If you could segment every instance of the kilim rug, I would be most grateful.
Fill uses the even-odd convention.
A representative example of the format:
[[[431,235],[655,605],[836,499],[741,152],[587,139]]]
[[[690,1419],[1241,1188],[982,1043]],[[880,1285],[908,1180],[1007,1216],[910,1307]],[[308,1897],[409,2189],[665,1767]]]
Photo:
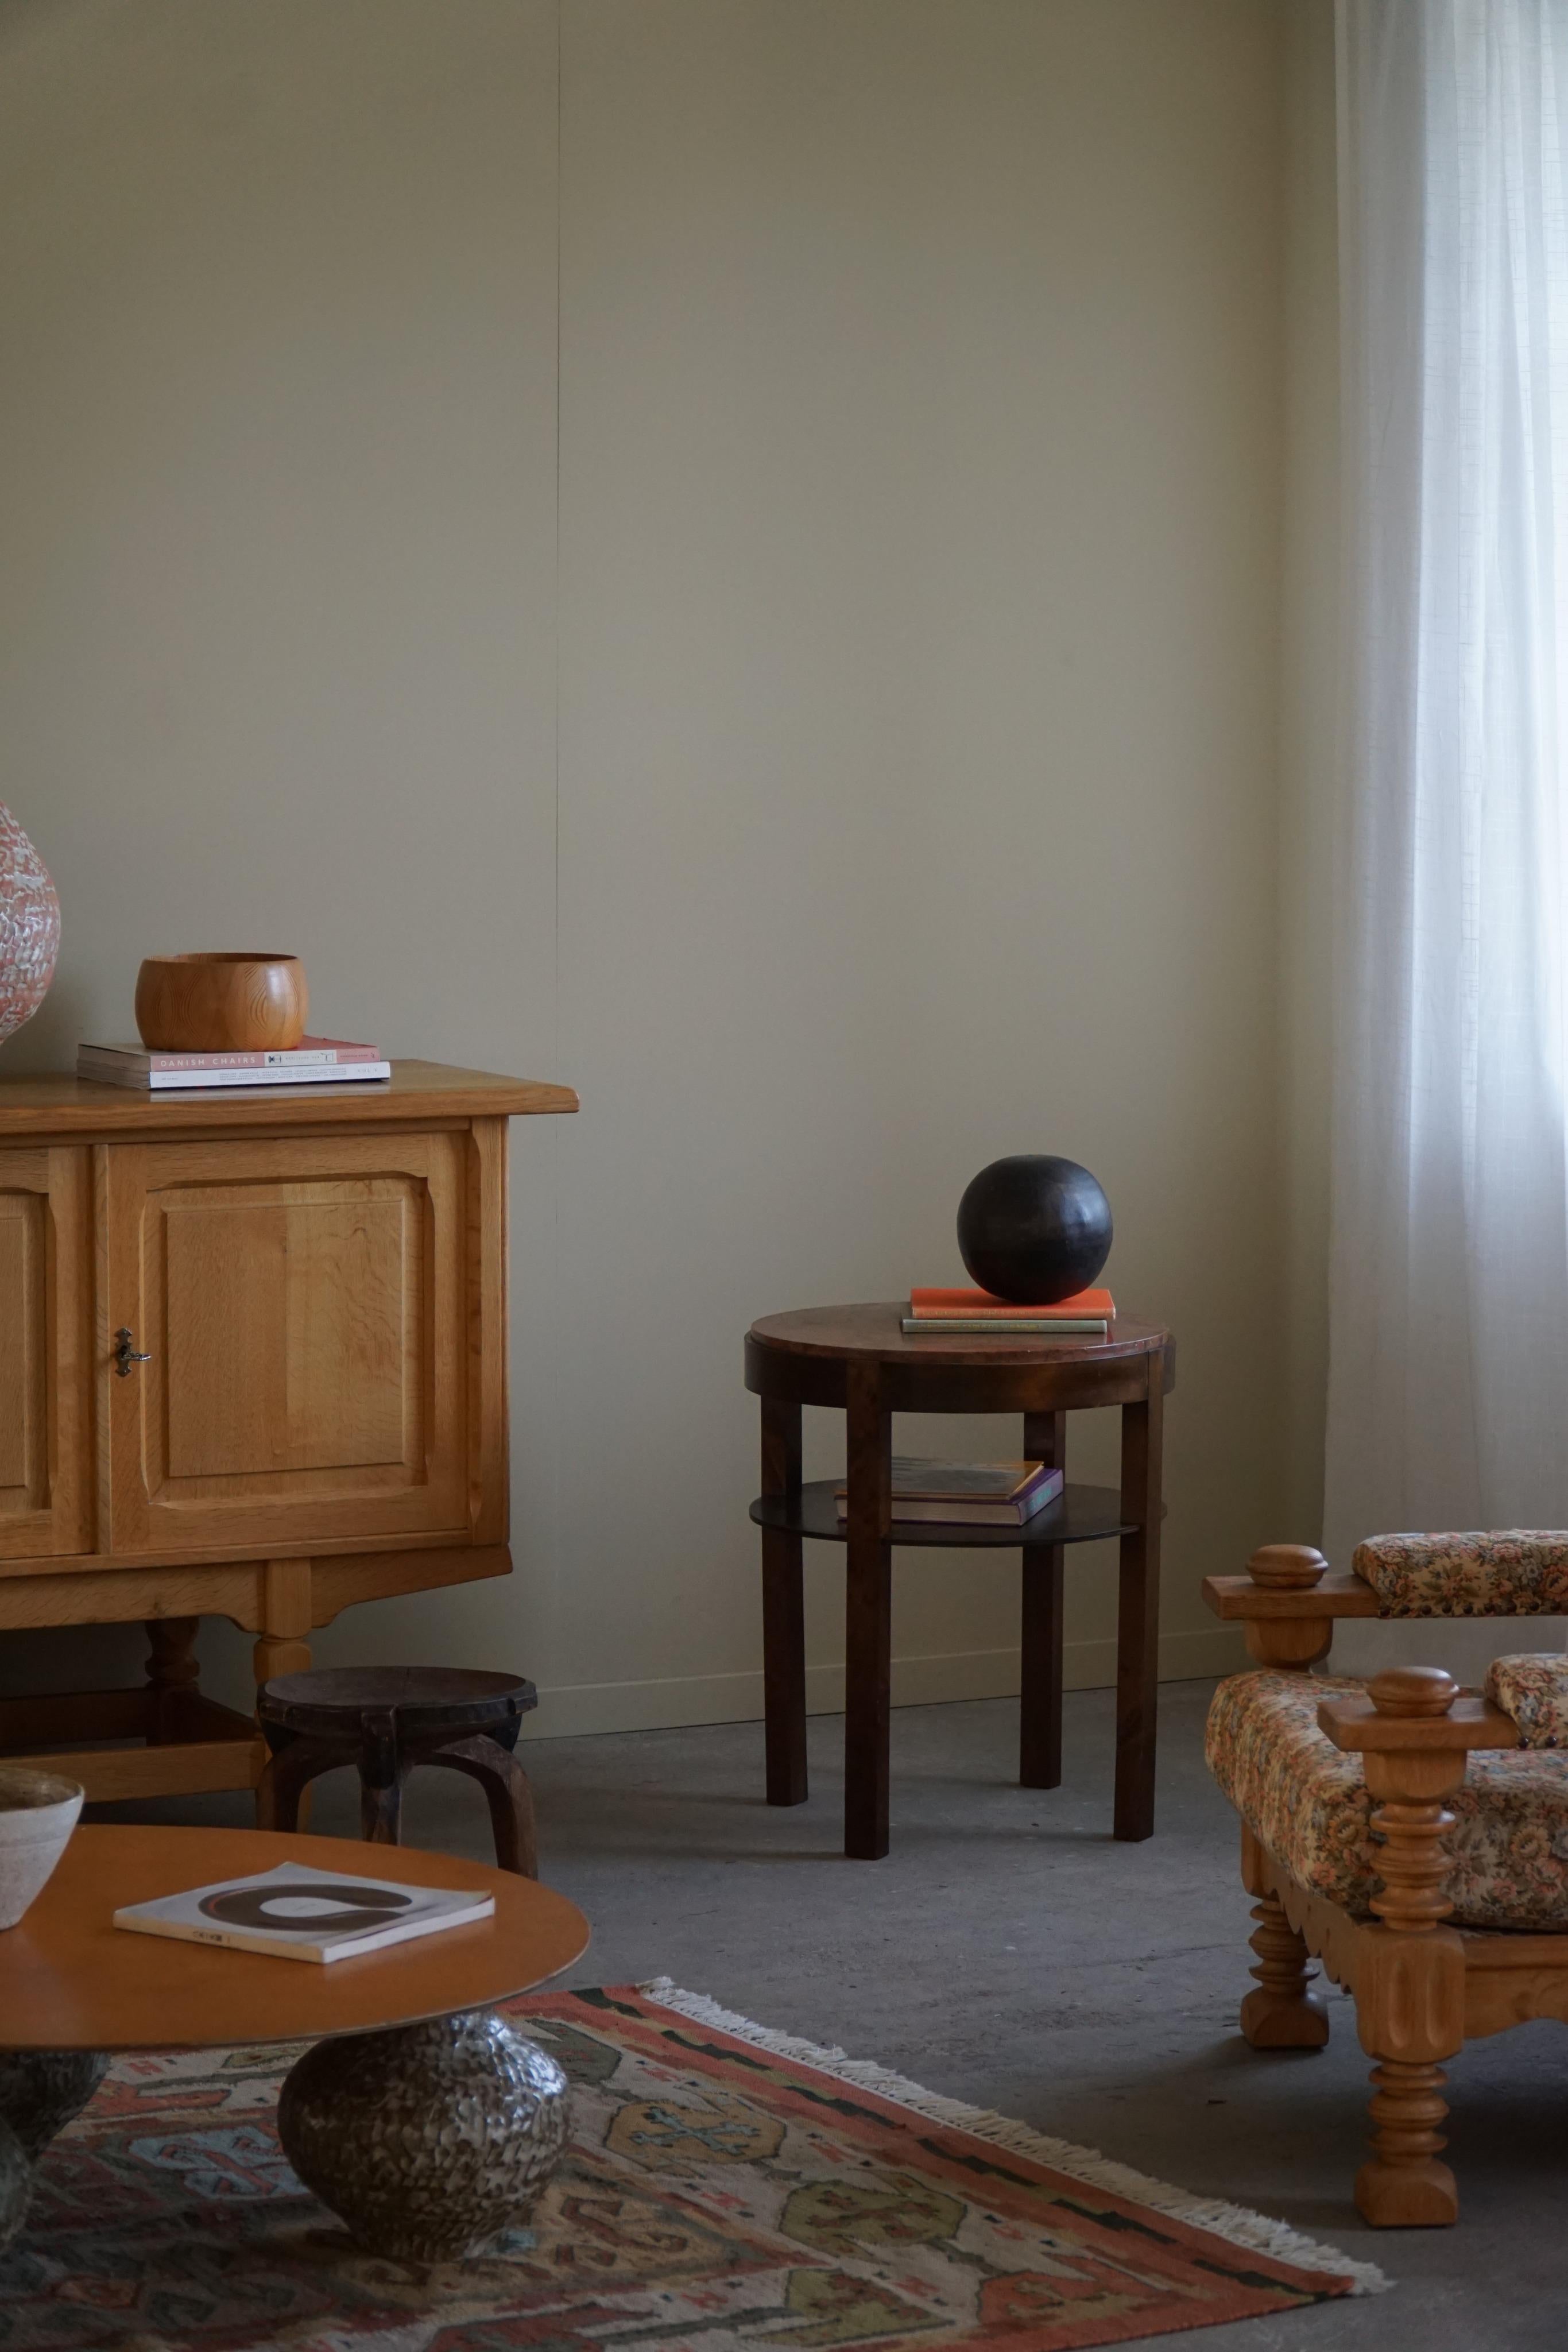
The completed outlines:
[[[1193,2199],[1086,2152],[927,2093],[881,2069],[772,2033],[662,1982],[653,1987],[530,1996],[509,2010],[559,2061],[573,2083],[573,2145],[531,2220],[479,2259],[428,2266],[362,2254],[287,2169],[273,2128],[278,2082],[295,2053],[275,2047],[132,2056],[119,2061],[89,2108],[47,2152],[26,2233],[0,2261],[0,2347],[9,2352],[1061,2352],[1269,2315],[1381,2286],[1379,2275],[1252,2213]]]

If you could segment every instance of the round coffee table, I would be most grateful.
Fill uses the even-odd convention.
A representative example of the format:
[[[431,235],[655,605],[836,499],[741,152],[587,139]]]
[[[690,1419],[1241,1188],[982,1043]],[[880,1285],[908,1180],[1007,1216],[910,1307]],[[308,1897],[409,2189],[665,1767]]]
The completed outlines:
[[[470,2251],[524,2213],[566,2144],[565,2081],[553,2061],[492,2013],[495,2004],[533,1988],[578,1959],[589,1942],[588,1922],[568,1899],[516,1874],[413,1848],[391,1853],[351,1841],[247,1831],[88,1825],[77,1829],[54,1875],[19,1924],[0,1936],[0,2211],[9,2159],[13,2230],[21,2221],[16,2174],[89,2101],[113,2052],[311,2040],[284,2084],[278,2133],[295,2170],[374,2252],[434,2260]],[[492,1917],[360,1957],[320,1965],[131,1932],[112,1927],[116,1908],[282,1864],[494,1894]]]
[[[888,1853],[892,1548],[1021,1549],[1023,1560],[1021,1784],[1040,1789],[1060,1785],[1063,1547],[1112,1537],[1120,1541],[1114,1837],[1146,1839],[1154,1827],[1163,1398],[1175,1383],[1175,1342],[1163,1326],[1119,1314],[1106,1340],[903,1334],[899,1302],[806,1308],[754,1323],[746,1341],[746,1385],[762,1400],[762,1490],[750,1513],[762,1530],[768,1801],[789,1806],[807,1797],[802,1539],[847,1544],[845,1853],[873,1860]],[[1065,1468],[1066,1412],[1106,1405],[1123,1411],[1120,1489],[1073,1485],[1022,1527],[991,1529],[894,1521],[891,1507],[892,1413],[1021,1412],[1024,1456]],[[801,1484],[801,1406],[836,1407],[846,1413],[848,1514],[838,1518],[833,1481]]]

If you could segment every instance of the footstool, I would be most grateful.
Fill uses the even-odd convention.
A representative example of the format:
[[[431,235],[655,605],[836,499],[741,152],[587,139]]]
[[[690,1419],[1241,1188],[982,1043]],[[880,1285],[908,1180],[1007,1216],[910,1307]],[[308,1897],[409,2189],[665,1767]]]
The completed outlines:
[[[374,1843],[399,1844],[402,1783],[414,1765],[444,1765],[478,1781],[487,1797],[498,1866],[531,1878],[538,1876],[535,1824],[529,1780],[513,1755],[522,1716],[538,1704],[535,1685],[519,1676],[480,1670],[391,1667],[313,1670],[271,1679],[258,1692],[257,1715],[270,1753],[256,1793],[258,1829],[295,1832],[302,1796],[309,1781],[338,1766],[353,1765],[360,1774],[361,1837]]]

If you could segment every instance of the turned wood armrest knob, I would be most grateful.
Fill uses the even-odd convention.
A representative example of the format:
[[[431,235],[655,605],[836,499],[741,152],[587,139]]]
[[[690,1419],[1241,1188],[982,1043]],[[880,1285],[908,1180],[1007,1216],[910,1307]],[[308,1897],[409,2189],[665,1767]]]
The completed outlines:
[[[1282,1591],[1305,1591],[1316,1586],[1329,1567],[1324,1555],[1309,1546],[1281,1544],[1261,1547],[1248,1559],[1248,1571],[1253,1582],[1265,1590]]]
[[[1445,1669],[1423,1666],[1387,1668],[1370,1680],[1366,1690],[1379,1716],[1410,1718],[1432,1718],[1447,1715],[1459,1694],[1459,1685]]]

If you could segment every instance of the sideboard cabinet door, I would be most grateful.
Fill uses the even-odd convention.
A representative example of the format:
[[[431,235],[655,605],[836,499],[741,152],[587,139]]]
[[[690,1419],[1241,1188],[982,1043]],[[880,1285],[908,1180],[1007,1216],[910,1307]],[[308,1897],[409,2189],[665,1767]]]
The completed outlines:
[[[106,1367],[112,1475],[111,1537],[116,1554],[186,1549],[268,1552],[352,1538],[466,1534],[469,1352],[467,1135],[441,1131],[108,1146],[107,1150],[108,1349],[123,1328],[140,1362]]]
[[[0,1149],[0,1560],[91,1551],[91,1244],[89,1155],[83,1147]]]

